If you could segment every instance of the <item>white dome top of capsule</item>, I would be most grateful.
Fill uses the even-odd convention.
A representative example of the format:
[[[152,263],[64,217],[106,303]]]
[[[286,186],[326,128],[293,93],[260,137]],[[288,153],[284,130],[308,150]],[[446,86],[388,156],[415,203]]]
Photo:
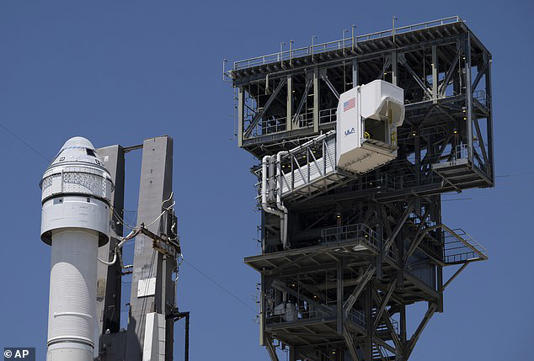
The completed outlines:
[[[50,167],[63,163],[79,162],[92,164],[98,166],[102,166],[102,159],[98,156],[92,143],[86,138],[77,136],[71,138],[66,141],[54,159]]]

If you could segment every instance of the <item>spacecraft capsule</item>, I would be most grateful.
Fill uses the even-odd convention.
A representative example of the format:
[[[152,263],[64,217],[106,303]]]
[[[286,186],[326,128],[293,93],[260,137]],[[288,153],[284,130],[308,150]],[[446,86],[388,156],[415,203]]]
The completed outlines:
[[[41,240],[51,246],[51,259],[47,355],[47,361],[92,361],[94,357],[96,320],[96,300],[97,248],[108,242],[111,216],[110,202],[113,185],[110,174],[103,166],[102,162],[90,141],[81,137],[73,137],[66,142],[44,174],[41,181],[42,199]]]

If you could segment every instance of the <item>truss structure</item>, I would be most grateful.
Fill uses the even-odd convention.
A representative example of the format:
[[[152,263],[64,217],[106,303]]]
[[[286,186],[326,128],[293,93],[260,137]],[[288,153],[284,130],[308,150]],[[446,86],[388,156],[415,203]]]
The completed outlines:
[[[289,214],[287,247],[282,247],[279,221],[276,216],[262,211],[262,254],[246,258],[245,262],[261,274],[260,321],[261,341],[273,360],[277,360],[276,347],[287,348],[290,360],[326,361],[408,360],[422,331],[435,312],[443,312],[443,291],[469,263],[488,259],[487,252],[463,230],[450,228],[442,223],[441,195],[447,192],[494,185],[492,123],[491,54],[458,16],[281,52],[236,62],[225,74],[231,78],[237,93],[239,146],[258,158],[297,149],[286,156],[286,164],[297,174],[285,179],[285,201]],[[376,79],[388,80],[404,89],[406,116],[403,126],[398,129],[398,156],[393,162],[364,175],[329,176],[327,139],[334,128],[339,94],[357,85],[364,84]],[[411,335],[407,335],[406,307],[417,302],[427,302],[427,311]],[[314,160],[320,183],[301,188],[294,181],[304,177],[300,157]],[[444,280],[443,267],[459,267],[450,278]],[[324,133],[316,144],[309,141]]]

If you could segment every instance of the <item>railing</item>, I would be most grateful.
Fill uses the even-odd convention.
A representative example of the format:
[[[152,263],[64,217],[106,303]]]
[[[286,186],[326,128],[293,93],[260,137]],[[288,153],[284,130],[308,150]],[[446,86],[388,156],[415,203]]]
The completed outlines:
[[[277,324],[289,322],[293,322],[315,320],[332,320],[337,318],[337,309],[335,305],[329,310],[325,309],[324,306],[316,304],[308,304],[308,309],[302,309],[297,310],[296,305],[294,312],[277,314],[272,313],[266,315],[266,320],[268,324]],[[362,327],[366,325],[364,312],[356,310],[351,310],[347,315],[348,319]]]
[[[283,61],[327,52],[337,50],[355,47],[358,43],[388,37],[395,35],[439,26],[453,23],[464,22],[459,16],[454,16],[396,28],[352,37],[344,38],[339,40],[316,44],[305,47],[287,50],[247,59],[233,62],[233,69],[235,71],[261,65],[270,64]]]
[[[479,260],[484,260],[488,259],[488,254],[486,249],[472,238],[469,234],[462,229],[454,229],[452,230],[447,228],[443,230],[444,243],[443,254],[444,263],[449,264],[456,264]]]
[[[448,157],[440,159],[439,163],[450,163],[454,164],[457,160],[464,159],[468,159],[469,154],[468,147],[466,144],[459,144],[461,145],[456,145],[451,151]]]
[[[321,243],[325,244],[339,242],[359,241],[364,243],[372,248],[376,251],[379,251],[380,247],[379,238],[378,234],[371,228],[365,224],[361,223],[357,224],[328,228],[321,230]]]
[[[277,183],[277,187],[281,189],[283,196],[301,188],[308,186],[334,172],[335,168],[336,147],[335,146],[335,131],[330,131],[291,150],[282,157],[280,167],[281,175],[280,182]]]

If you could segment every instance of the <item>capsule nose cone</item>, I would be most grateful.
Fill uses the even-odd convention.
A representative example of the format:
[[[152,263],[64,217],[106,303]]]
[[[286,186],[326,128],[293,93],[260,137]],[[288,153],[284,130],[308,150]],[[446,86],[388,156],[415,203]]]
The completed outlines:
[[[60,151],[71,148],[86,148],[94,150],[95,149],[92,143],[87,139],[83,137],[77,136],[69,139],[65,142]]]
[[[102,161],[96,152],[95,148],[89,140],[83,137],[77,136],[71,138],[66,141],[57,154],[49,167],[59,166],[62,164],[76,162],[89,163],[98,166],[102,166]]]

